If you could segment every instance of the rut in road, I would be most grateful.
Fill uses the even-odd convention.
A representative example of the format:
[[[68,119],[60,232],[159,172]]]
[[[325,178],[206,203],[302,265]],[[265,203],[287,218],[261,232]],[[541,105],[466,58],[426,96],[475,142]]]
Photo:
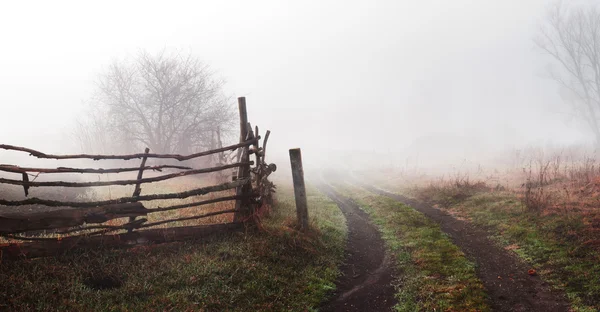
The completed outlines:
[[[360,186],[373,193],[391,198],[410,206],[440,224],[441,229],[450,236],[453,242],[464,252],[467,257],[476,263],[478,276],[489,294],[493,311],[538,311],[542,312],[559,311],[569,311],[569,305],[563,293],[550,288],[549,285],[536,276],[529,276],[527,272],[529,267],[514,254],[498,246],[488,238],[489,233],[465,221],[458,220],[450,215],[429,205],[362,183],[356,182]]]
[[[396,302],[394,295],[395,291],[393,284],[393,263],[387,255],[385,245],[377,227],[371,222],[368,214],[359,208],[357,204],[340,195],[330,185],[322,184],[317,187],[337,204],[347,219],[348,235],[346,246],[346,259],[340,268],[342,275],[336,283],[336,292],[331,300],[323,305],[319,310],[323,311],[390,311]]]

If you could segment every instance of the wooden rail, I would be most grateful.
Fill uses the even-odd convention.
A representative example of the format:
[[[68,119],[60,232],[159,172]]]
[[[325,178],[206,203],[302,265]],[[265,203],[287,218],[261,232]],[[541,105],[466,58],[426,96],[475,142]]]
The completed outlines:
[[[85,241],[92,245],[107,242],[117,245],[119,241],[105,237],[120,237],[124,240],[141,238],[152,241],[171,241],[205,234],[212,229],[239,229],[239,224],[251,221],[259,222],[256,216],[265,202],[269,203],[275,186],[266,178],[276,169],[276,165],[265,163],[265,153],[270,131],[267,131],[261,148],[258,126],[253,129],[247,118],[245,98],[239,98],[240,120],[240,143],[222,147],[219,133],[217,132],[219,148],[188,155],[151,153],[146,147],[144,153],[117,155],[92,155],[88,154],[56,155],[14,145],[0,144],[0,149],[28,153],[35,158],[64,160],[68,159],[119,160],[142,159],[138,167],[110,168],[78,168],[64,167],[50,168],[24,167],[8,164],[0,164],[0,171],[20,175],[20,178],[0,177],[0,184],[17,185],[23,187],[25,198],[29,196],[30,188],[49,187],[83,188],[133,185],[132,196],[108,200],[86,201],[71,201],[53,200],[33,197],[20,200],[7,200],[0,197],[0,236],[15,240],[28,240],[33,242],[0,246],[0,259],[8,254],[13,259],[19,252],[28,256],[45,255]],[[194,188],[181,192],[158,194],[142,194],[142,185],[188,176],[230,170],[238,167],[236,178],[232,181],[208,186]],[[137,179],[84,182],[74,181],[35,181],[39,175],[71,173],[92,174],[125,173],[123,172],[137,172]],[[201,211],[194,215],[176,217],[148,222],[148,215],[168,211],[202,206],[227,201],[235,202],[230,208],[213,211]],[[188,166],[164,165],[146,166],[146,160],[152,158],[184,161],[218,153],[218,163],[213,167],[194,169]],[[233,223],[214,226],[186,226],[169,229],[155,229],[166,224],[205,218],[224,214],[234,214]],[[148,209],[143,202],[170,199],[182,199],[235,189],[235,193],[221,194],[215,197]],[[33,209],[39,209],[27,214],[4,214],[1,206],[20,206],[35,205]],[[151,177],[143,177],[144,172],[149,170],[161,172],[165,169],[172,169],[178,171]],[[119,225],[107,224],[105,222],[123,218],[129,219]],[[36,232],[53,230],[50,235],[32,236]],[[161,238],[160,230],[170,233],[170,239]],[[230,158],[236,151],[239,159],[234,162]],[[48,211],[40,206],[61,208]],[[255,160],[249,160],[253,154]],[[128,231],[124,234],[115,232]]]
[[[114,159],[119,160],[141,159],[145,157],[150,158],[173,159],[183,161],[210,155],[252,145],[257,141],[260,140],[260,136],[251,140],[228,146],[212,150],[189,155],[167,154],[142,153],[126,155],[94,155],[86,154],[64,155],[58,155],[48,154],[31,149],[12,145],[0,144],[0,149],[25,152],[29,153],[32,156],[43,159],[55,159],[59,160],[70,159],[81,159],[104,160]]]
[[[21,167],[13,165],[8,165],[2,164],[0,167],[0,171],[15,173],[27,173],[31,172],[42,173],[83,173],[104,174],[113,173],[132,172],[139,171],[141,167],[124,168],[120,168],[104,169],[100,168],[96,169],[92,168],[70,168],[66,167],[52,168],[37,168]],[[162,172],[163,169],[171,169],[190,170],[193,168],[184,166],[162,165],[156,166],[146,166],[142,169],[147,170]]]
[[[249,178],[246,179],[238,180],[217,185],[199,188],[187,191],[176,193],[159,194],[141,195],[136,198],[132,197],[125,197],[113,200],[109,200],[88,202],[72,202],[49,200],[34,198],[18,201],[0,200],[0,205],[11,206],[38,205],[43,205],[53,207],[61,207],[65,206],[70,207],[94,207],[122,203],[127,203],[141,201],[167,199],[181,199],[194,196],[204,195],[213,192],[222,191],[235,188],[242,185],[250,182]]]
[[[225,224],[218,224],[168,228],[158,228],[119,234],[115,235],[102,235],[94,236],[82,235],[66,237],[59,239],[44,240],[21,243],[11,243],[0,246],[0,260],[16,260],[26,258],[31,258],[49,256],[67,252],[75,248],[97,248],[102,247],[123,248],[139,244],[162,243],[193,239],[197,239],[217,234],[243,230],[244,226],[238,223],[227,223]]]
[[[136,185],[139,187],[140,184],[157,182],[184,176],[220,171],[233,168],[252,165],[254,162],[247,162],[245,163],[238,163],[232,164],[209,168],[191,170],[170,174],[149,178],[141,178],[141,176],[134,180],[97,181],[95,182],[66,182],[62,181],[42,182],[23,181],[19,180],[0,178],[0,183],[25,186],[30,187],[92,187],[103,186],[126,185]],[[139,172],[143,172],[143,168],[138,168]]]

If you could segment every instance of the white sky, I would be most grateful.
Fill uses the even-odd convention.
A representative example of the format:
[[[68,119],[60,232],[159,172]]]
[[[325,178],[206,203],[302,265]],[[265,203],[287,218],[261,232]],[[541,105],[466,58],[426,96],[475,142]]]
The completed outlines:
[[[564,115],[557,113],[561,105],[554,83],[539,77],[547,61],[534,48],[532,38],[549,2],[545,0],[437,0],[339,1],[2,1],[0,7],[0,142],[19,145],[50,152],[64,153],[72,147],[68,136],[73,120],[92,93],[96,77],[112,59],[135,55],[140,48],[153,52],[166,48],[193,51],[227,81],[226,91],[233,96],[247,96],[251,123],[273,131],[268,153],[285,156],[288,148],[301,147],[306,159],[345,159],[339,152],[353,149],[402,151],[419,137],[435,134],[475,137],[494,147],[507,148],[532,142],[564,144],[587,141],[590,137],[573,124],[566,124]]]

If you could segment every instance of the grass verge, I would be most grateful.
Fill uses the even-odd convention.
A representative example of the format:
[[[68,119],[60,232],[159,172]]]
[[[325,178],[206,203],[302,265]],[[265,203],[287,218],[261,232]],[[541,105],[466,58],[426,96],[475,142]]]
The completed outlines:
[[[388,198],[370,193],[362,189],[348,186],[337,187],[344,195],[354,200],[370,215],[372,219],[379,227],[388,248],[394,256],[398,270],[399,278],[397,288],[398,305],[394,308],[398,311],[489,311],[486,293],[480,280],[476,277],[474,264],[466,259],[464,255],[441,230],[437,224],[410,207]]]
[[[535,268],[542,278],[557,288],[565,291],[572,305],[574,311],[600,311],[600,301],[600,256],[594,238],[594,227],[600,228],[600,217],[581,214],[560,214],[556,213],[544,214],[527,211],[515,193],[489,190],[482,190],[448,204],[448,200],[440,201],[435,199],[445,197],[444,193],[432,194],[430,189],[416,189],[411,192],[415,197],[423,199],[428,198],[431,204],[435,204],[457,216],[469,220],[475,224],[489,230],[493,239],[506,249],[514,251],[517,255]],[[593,220],[599,223],[595,226]]]
[[[311,187],[308,196],[313,231],[305,235],[294,230],[295,213],[292,189],[280,186],[277,202],[270,215],[264,221],[264,231],[232,234],[200,241],[155,245],[116,250],[74,250],[65,255],[22,261],[0,263],[0,310],[17,311],[37,310],[42,311],[184,311],[189,310],[212,311],[291,311],[314,310],[334,286],[334,282],[339,273],[338,266],[343,257],[346,230],[343,216],[335,204]]]

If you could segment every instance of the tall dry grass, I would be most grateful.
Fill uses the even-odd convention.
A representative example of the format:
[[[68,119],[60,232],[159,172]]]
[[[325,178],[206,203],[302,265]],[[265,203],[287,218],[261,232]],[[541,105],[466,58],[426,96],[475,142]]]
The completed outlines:
[[[392,190],[406,190],[422,199],[447,205],[481,192],[498,191],[509,192],[517,195],[526,210],[538,213],[565,213],[600,211],[600,159],[595,151],[578,147],[564,149],[554,148],[540,149],[530,148],[507,153],[504,158],[492,164],[465,163],[450,167],[445,170],[422,170],[398,168],[361,173],[377,185]]]

